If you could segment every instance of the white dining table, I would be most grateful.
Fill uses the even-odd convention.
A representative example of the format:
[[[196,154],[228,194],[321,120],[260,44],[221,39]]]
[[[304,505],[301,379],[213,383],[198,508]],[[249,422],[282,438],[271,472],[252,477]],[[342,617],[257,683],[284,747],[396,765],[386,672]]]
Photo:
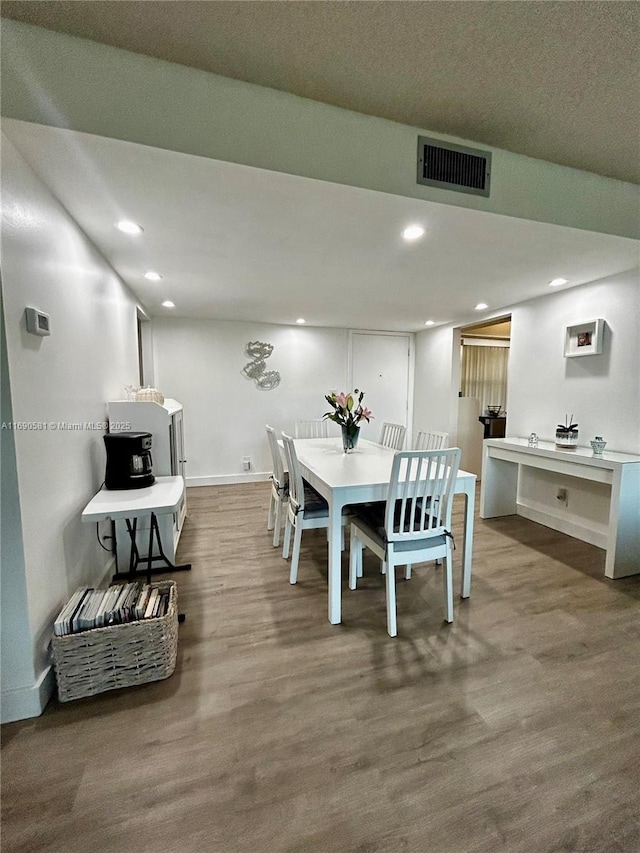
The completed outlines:
[[[324,497],[329,506],[328,551],[328,618],[331,624],[341,623],[341,528],[343,507],[349,505],[386,500],[395,451],[361,438],[355,451],[344,454],[341,438],[321,438],[317,439],[295,439],[295,448],[303,478]],[[464,536],[462,546],[462,573],[461,598],[468,598],[470,594],[475,500],[476,474],[460,470],[455,483],[454,492],[465,496],[464,524]]]

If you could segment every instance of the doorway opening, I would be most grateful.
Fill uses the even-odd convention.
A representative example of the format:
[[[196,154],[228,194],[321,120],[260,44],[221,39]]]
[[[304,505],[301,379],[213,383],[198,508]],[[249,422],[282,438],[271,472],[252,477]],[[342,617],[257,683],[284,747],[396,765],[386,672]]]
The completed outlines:
[[[462,467],[480,476],[482,461],[482,441],[486,438],[498,438],[506,436],[507,422],[508,366],[511,335],[511,314],[460,328],[460,380],[458,418],[458,443],[463,451]]]

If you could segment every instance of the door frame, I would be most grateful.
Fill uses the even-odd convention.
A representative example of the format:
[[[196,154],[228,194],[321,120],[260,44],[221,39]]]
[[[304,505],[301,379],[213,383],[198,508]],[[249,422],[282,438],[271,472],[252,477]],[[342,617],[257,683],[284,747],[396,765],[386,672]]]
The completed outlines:
[[[154,385],[154,368],[152,334],[152,325],[149,317],[138,305],[136,308],[136,323],[137,345],[139,383],[141,387],[147,385]]]
[[[470,322],[452,327],[453,337],[452,367],[451,374],[452,378],[450,423],[455,425],[455,442],[459,444],[458,432],[459,414],[459,399],[461,395],[462,362],[463,340],[465,329],[472,327],[489,326],[507,320],[513,321],[513,311],[509,310],[505,313],[485,318],[481,321]],[[509,409],[508,396],[510,385],[510,358],[507,369],[507,397],[505,404],[507,414]],[[513,334],[513,328],[511,324],[510,336],[506,345],[510,347]],[[478,477],[481,478],[481,470]],[[484,412],[480,412],[481,417]]]
[[[373,330],[356,330],[350,329],[348,336],[347,359],[347,387],[353,391],[353,341],[356,336],[382,336],[407,338],[409,346],[408,353],[407,402],[407,427],[405,445],[408,448],[413,446],[413,422],[414,400],[415,368],[415,334],[411,332],[396,332]]]

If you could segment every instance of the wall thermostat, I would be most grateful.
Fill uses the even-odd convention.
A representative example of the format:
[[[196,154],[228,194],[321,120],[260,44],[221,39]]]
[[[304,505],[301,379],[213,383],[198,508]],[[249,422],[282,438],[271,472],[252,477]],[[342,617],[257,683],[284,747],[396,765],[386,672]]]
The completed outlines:
[[[28,306],[25,310],[27,331],[35,335],[44,336],[50,335],[50,319],[49,315],[36,309]]]

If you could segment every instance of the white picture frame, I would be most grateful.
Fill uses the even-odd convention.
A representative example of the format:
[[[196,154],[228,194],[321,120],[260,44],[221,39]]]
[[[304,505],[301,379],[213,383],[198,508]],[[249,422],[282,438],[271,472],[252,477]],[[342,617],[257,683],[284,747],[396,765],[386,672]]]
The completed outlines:
[[[596,320],[587,321],[566,327],[565,336],[564,357],[575,357],[589,355],[601,354],[603,346],[604,319],[594,319]]]

